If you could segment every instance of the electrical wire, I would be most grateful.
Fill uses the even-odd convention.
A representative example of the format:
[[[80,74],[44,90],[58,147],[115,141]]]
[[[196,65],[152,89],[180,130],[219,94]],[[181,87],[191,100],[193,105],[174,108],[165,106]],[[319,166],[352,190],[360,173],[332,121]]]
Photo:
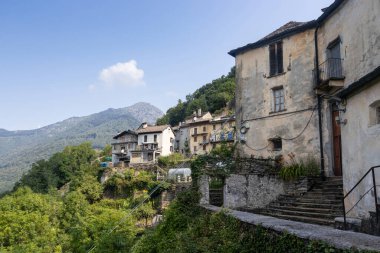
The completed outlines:
[[[315,111],[317,107],[315,106],[313,109],[309,119],[307,123],[300,133],[295,136],[290,138],[280,137],[278,135],[278,138],[283,140],[288,141],[294,140],[301,136],[307,128],[309,125],[311,121]],[[270,145],[269,141],[268,143],[265,147],[259,148],[254,148],[248,145],[246,141],[244,144],[250,149],[254,151],[260,151],[265,149]],[[293,116],[291,115],[287,115],[286,117]]]
[[[307,123],[301,132],[297,135],[296,136],[291,138],[287,138],[281,137],[282,140],[289,141],[296,139],[302,135],[309,125],[312,119],[314,113],[317,107],[314,107],[314,108]]]

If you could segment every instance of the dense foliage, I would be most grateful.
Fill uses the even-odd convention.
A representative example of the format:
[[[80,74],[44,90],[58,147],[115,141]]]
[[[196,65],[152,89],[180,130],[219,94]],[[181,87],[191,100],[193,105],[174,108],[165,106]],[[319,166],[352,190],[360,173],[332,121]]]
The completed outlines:
[[[168,124],[174,126],[183,121],[188,116],[192,115],[193,112],[201,108],[204,112],[208,111],[212,113],[215,113],[229,105],[232,107],[233,105],[235,94],[235,67],[233,67],[228,75],[224,77],[224,75],[208,84],[204,85],[193,93],[186,96],[186,101],[178,100],[177,105],[167,110],[166,114],[162,117],[157,120],[157,125]]]
[[[216,253],[243,253],[254,252],[263,253],[267,252],[286,253],[290,252],[297,253],[330,252],[340,253],[347,252],[359,252],[354,250],[338,250],[319,241],[307,241],[287,233],[279,234],[260,227],[253,226],[239,221],[225,212],[214,213],[212,214],[204,210],[196,204],[198,200],[196,192],[190,191],[182,194],[171,205],[167,212],[164,220],[156,229],[146,232],[144,236],[132,248],[132,253],[186,253],[190,252],[205,253],[211,252]]]
[[[157,208],[154,195],[152,200],[148,199],[148,194],[155,186],[170,187],[156,181],[153,173],[145,171],[139,172],[132,169],[112,174],[106,184],[102,185],[99,181],[99,161],[101,157],[108,154],[110,148],[106,147],[98,156],[87,142],[77,146],[66,147],[63,152],[55,154],[48,160],[42,160],[35,164],[30,172],[24,176],[15,188],[13,192],[0,199],[0,252],[87,252],[93,248],[92,252],[129,252],[144,229],[149,224],[149,220],[157,213]],[[110,187],[114,189],[122,189],[123,198],[104,198]],[[121,197],[116,193],[114,197]]]
[[[78,146],[68,146],[61,152],[54,154],[49,160],[41,160],[33,164],[31,170],[21,178],[19,182],[15,184],[15,188],[26,186],[30,187],[34,192],[43,193],[47,193],[51,188],[55,189],[60,187],[74,179],[82,181],[82,177],[89,174],[96,175],[98,170],[97,164],[91,164],[91,163],[95,157],[95,152],[92,148],[90,143],[86,142]]]
[[[166,156],[160,156],[158,159],[158,165],[162,167],[172,167],[185,162],[188,161],[182,154],[178,153],[173,153],[173,154]]]

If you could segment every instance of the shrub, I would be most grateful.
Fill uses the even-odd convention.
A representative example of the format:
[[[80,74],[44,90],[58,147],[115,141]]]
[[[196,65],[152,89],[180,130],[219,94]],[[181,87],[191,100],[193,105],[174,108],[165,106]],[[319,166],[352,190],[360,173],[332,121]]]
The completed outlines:
[[[316,158],[310,155],[303,159],[298,159],[300,160],[295,159],[295,155],[291,153],[290,155],[289,153],[290,160],[291,161],[281,168],[280,173],[280,177],[285,180],[296,180],[304,176],[318,176],[320,169],[319,163]]]

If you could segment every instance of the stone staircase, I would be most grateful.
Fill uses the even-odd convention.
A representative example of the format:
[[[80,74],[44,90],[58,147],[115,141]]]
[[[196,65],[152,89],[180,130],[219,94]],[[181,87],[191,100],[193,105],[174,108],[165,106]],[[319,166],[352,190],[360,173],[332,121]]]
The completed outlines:
[[[343,195],[343,182],[341,177],[329,177],[324,181],[318,180],[310,191],[301,196],[282,195],[275,201],[269,204],[266,208],[253,210],[255,213],[259,213],[265,215],[277,217],[283,219],[293,220],[308,223],[331,226],[334,226],[334,218],[343,215],[342,201]]]

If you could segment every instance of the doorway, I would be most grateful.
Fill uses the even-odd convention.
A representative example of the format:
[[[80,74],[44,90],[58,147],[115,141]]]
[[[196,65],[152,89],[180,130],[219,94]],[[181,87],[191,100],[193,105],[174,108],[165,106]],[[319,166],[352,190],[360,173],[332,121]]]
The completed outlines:
[[[332,110],[332,120],[333,144],[333,148],[334,168],[333,168],[335,177],[336,176],[342,176],[342,156],[341,135],[341,130],[339,118],[339,111],[336,105],[333,105]]]

